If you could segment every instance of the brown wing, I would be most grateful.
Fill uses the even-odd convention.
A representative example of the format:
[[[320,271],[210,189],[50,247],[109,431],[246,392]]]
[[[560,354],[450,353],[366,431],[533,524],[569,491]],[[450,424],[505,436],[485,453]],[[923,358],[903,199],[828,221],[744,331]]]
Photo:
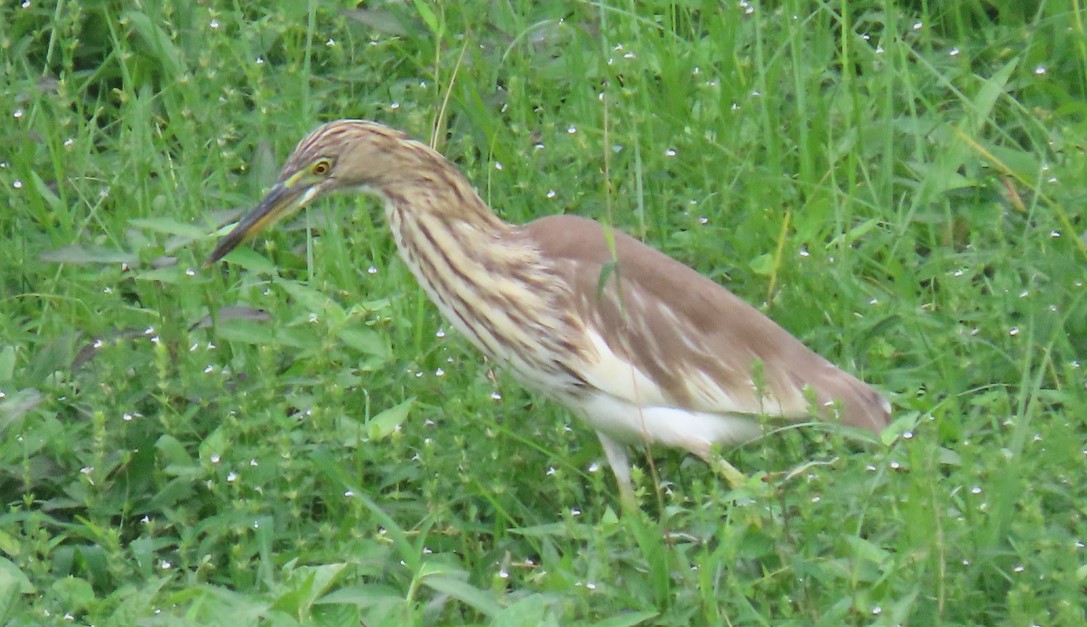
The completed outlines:
[[[574,216],[550,216],[529,223],[520,229],[573,287],[573,300],[599,353],[583,367],[586,380],[612,394],[639,405],[662,403],[691,410],[723,414],[763,414],[796,420],[813,414],[804,389],[808,387],[819,405],[841,404],[843,424],[878,432],[889,423],[889,404],[878,392],[807,348],[780,326],[724,288],[677,261],[620,232],[612,230],[617,265],[610,265],[614,258],[602,226],[594,221]],[[607,273],[605,286],[601,290],[601,273]]]

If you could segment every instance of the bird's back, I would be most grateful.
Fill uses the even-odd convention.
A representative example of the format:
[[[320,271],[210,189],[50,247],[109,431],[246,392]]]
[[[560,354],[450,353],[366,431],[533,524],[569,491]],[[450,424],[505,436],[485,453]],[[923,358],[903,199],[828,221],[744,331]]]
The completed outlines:
[[[889,423],[889,404],[877,391],[813,352],[769,318],[722,287],[683,264],[619,231],[607,232],[599,222],[574,216],[549,216],[520,227],[523,234],[572,289],[571,296],[597,354],[588,357],[582,367],[584,378],[599,389],[638,406],[661,405],[720,415],[763,415],[797,420],[812,415],[830,417],[824,405],[840,406],[842,423],[878,432]]]

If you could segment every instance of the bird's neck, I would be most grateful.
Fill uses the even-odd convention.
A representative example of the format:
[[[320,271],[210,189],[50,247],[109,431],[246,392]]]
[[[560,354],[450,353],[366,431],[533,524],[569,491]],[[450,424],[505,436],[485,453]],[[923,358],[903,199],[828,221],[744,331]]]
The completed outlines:
[[[407,253],[420,254],[434,253],[441,257],[484,262],[488,256],[501,255],[517,243],[511,236],[514,227],[497,216],[465,181],[462,185],[427,185],[425,181],[423,185],[386,186],[378,193],[384,200],[386,216],[401,254],[407,262]]]
[[[514,227],[497,217],[470,188],[467,195],[458,195],[448,192],[442,198],[441,191],[432,189],[423,194],[409,194],[385,193],[385,214],[400,255],[426,292],[448,319],[460,328],[459,313],[473,307],[495,287],[496,277],[508,276],[503,270],[515,265],[531,264],[538,261],[539,254],[514,236]],[[492,352],[481,346],[485,352]]]
[[[569,309],[556,304],[566,300],[563,284],[521,230],[495,216],[473,192],[468,202],[479,203],[473,207],[464,207],[464,197],[444,199],[458,204],[453,211],[435,211],[399,200],[395,194],[386,194],[386,215],[400,255],[427,294],[448,321],[488,357],[509,369],[513,375],[528,386],[552,395],[573,394],[584,382],[550,357],[554,352],[537,339],[562,343],[579,331]]]

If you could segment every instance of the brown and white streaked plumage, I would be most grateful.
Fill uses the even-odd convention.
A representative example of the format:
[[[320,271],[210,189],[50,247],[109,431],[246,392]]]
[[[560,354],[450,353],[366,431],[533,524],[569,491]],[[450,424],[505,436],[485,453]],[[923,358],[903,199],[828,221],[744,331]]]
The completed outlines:
[[[749,440],[761,434],[759,416],[795,421],[814,416],[879,433],[889,422],[890,406],[879,393],[810,350],[759,311],[686,266],[628,236],[584,218],[552,215],[519,227],[497,217],[450,162],[429,147],[381,124],[358,120],[341,120],[320,126],[298,144],[268,196],[219,242],[208,263],[218,260],[246,238],[327,193],[339,190],[364,192],[380,197],[400,255],[441,313],[485,355],[508,369],[522,384],[569,407],[597,431],[626,503],[634,502],[626,446],[647,443],[681,448],[712,462],[712,446]]]

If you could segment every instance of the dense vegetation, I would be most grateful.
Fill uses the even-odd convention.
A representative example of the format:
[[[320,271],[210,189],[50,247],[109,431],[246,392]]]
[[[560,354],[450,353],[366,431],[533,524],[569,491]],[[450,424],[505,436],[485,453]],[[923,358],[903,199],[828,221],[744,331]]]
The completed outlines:
[[[0,185],[4,190],[0,251],[0,619],[9,624],[735,624],[1084,624],[1087,589],[1087,398],[1083,362],[1087,346],[1087,34],[1080,0],[930,0],[371,3],[28,2],[0,6]],[[722,454],[759,482],[731,491],[701,462],[659,449],[637,475],[643,513],[623,514],[596,438],[560,407],[526,393],[449,331],[398,260],[376,203],[345,198],[324,203],[216,267],[201,266],[219,228],[257,201],[298,138],[322,121],[344,117],[374,118],[432,142],[459,165],[501,216],[514,222],[563,211],[609,221],[727,285],[827,357],[889,392],[897,421],[874,446],[824,428],[793,429]]]

